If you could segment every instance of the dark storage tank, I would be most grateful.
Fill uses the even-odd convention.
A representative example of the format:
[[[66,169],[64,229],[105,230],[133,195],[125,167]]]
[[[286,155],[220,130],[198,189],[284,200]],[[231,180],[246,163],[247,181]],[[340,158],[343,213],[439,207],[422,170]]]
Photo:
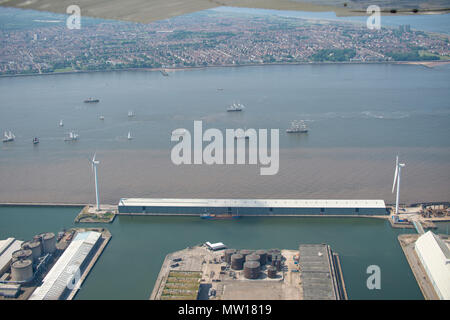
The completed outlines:
[[[276,267],[272,266],[268,266],[267,269],[267,274],[269,278],[273,279],[277,277],[277,271]]]
[[[260,256],[260,263],[261,265],[265,265],[267,262],[267,251],[263,250],[258,250],[254,253]]]
[[[259,261],[246,261],[244,265],[244,274],[245,278],[250,279],[256,279],[259,277],[260,273],[260,265]]]
[[[231,268],[234,270],[242,270],[244,261],[244,258],[242,254],[233,254],[231,257]]]
[[[231,256],[236,253],[236,250],[234,249],[227,249],[226,251],[225,249],[224,255],[224,259],[226,263],[231,264]]]

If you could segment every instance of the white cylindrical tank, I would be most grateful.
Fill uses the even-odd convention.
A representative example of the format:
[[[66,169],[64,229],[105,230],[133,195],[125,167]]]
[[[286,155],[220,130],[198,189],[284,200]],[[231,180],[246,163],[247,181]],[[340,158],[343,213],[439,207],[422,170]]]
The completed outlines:
[[[22,244],[22,249],[30,249],[32,252],[33,260],[36,261],[37,261],[37,257],[38,259],[42,254],[42,246],[40,241],[27,241]]]
[[[19,260],[33,260],[32,254],[32,250],[28,249],[21,249],[12,253],[12,260],[13,262]]]
[[[12,281],[17,281],[26,282],[32,280],[33,276],[33,272],[32,261],[28,259],[26,260],[20,260],[16,261],[11,264],[11,275]]]
[[[56,249],[56,238],[54,233],[43,233],[45,234],[41,234],[42,244],[44,254],[45,253],[54,253]]]

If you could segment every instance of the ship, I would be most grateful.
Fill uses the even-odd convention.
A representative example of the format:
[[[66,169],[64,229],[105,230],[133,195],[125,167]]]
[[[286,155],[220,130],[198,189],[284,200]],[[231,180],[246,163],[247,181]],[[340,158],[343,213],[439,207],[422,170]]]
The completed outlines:
[[[291,127],[286,130],[287,133],[307,133],[308,131],[308,129],[304,121],[298,121],[296,120],[291,123]]]
[[[102,114],[99,118],[100,120],[104,120],[105,118]]]
[[[79,135],[73,131],[70,131],[67,136],[64,140],[65,141],[74,141],[78,140]]]
[[[129,131],[127,137],[128,140],[132,140],[133,138],[131,134],[131,131]]]
[[[84,103],[97,103],[101,100],[94,98],[89,98],[85,100],[84,99]]]
[[[169,76],[169,74],[163,69],[161,70],[160,71],[163,76]]]
[[[227,108],[227,112],[238,112],[243,110],[244,106],[242,104],[238,103],[237,104],[233,102],[233,104],[232,104]]]
[[[182,128],[178,129],[177,129],[173,131],[172,132],[172,137],[183,136],[186,134],[187,130]]]
[[[15,136],[11,131],[7,132],[5,130],[4,135],[3,143],[4,141],[4,143],[9,142],[11,142],[15,140]]]
[[[63,127],[64,126],[63,121],[64,120],[60,120],[59,125],[59,127]]]
[[[200,217],[201,219],[212,220],[221,220],[236,219],[242,217],[236,214],[222,214],[204,213],[206,214],[201,214]]]
[[[32,143],[33,141],[34,146],[35,145],[39,143],[39,138],[38,137],[34,137]]]
[[[129,111],[128,113],[128,117],[134,117],[135,115],[133,111]]]

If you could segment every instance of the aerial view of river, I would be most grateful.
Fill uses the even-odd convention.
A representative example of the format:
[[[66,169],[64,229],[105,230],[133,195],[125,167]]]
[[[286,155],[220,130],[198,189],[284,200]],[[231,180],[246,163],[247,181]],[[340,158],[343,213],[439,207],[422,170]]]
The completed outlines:
[[[94,201],[93,177],[89,159],[97,152],[101,198],[103,203],[116,203],[122,197],[289,198],[384,199],[388,204],[394,201],[391,189],[396,154],[406,165],[402,177],[401,201],[406,203],[425,201],[447,201],[450,194],[450,64],[429,68],[423,66],[386,64],[271,66],[199,69],[170,72],[168,77],[159,72],[131,71],[50,75],[0,78],[0,128],[2,132],[11,130],[16,136],[15,142],[0,144],[0,202],[34,202],[85,203]],[[279,129],[280,135],[279,171],[276,175],[262,176],[257,165],[174,165],[169,154],[176,143],[170,140],[171,130],[185,128],[193,133],[194,120],[203,120],[203,128],[232,129],[236,128]],[[293,120],[304,120],[309,129],[308,134],[289,134],[285,132]],[[232,102],[239,102],[246,106],[243,112],[225,112]],[[79,134],[78,141],[68,142],[63,139],[72,130]],[[100,103],[83,103],[89,96],[100,99]],[[39,137],[40,143],[33,146],[32,137]],[[132,141],[127,139],[128,131],[133,137]],[[130,110],[135,116],[128,117]]]

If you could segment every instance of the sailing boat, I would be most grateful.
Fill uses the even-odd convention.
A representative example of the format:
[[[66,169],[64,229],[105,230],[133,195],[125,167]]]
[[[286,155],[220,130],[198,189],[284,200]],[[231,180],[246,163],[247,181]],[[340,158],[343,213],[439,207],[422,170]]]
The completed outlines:
[[[9,142],[10,142],[14,141],[15,137],[15,136],[11,131],[7,132],[5,130],[4,135],[3,143],[4,141],[4,143]]]
[[[70,131],[68,135],[64,140],[65,141],[74,141],[78,140],[79,135],[73,131]]]
[[[134,138],[131,136],[131,132],[129,130],[127,137],[128,140],[132,140]]]

